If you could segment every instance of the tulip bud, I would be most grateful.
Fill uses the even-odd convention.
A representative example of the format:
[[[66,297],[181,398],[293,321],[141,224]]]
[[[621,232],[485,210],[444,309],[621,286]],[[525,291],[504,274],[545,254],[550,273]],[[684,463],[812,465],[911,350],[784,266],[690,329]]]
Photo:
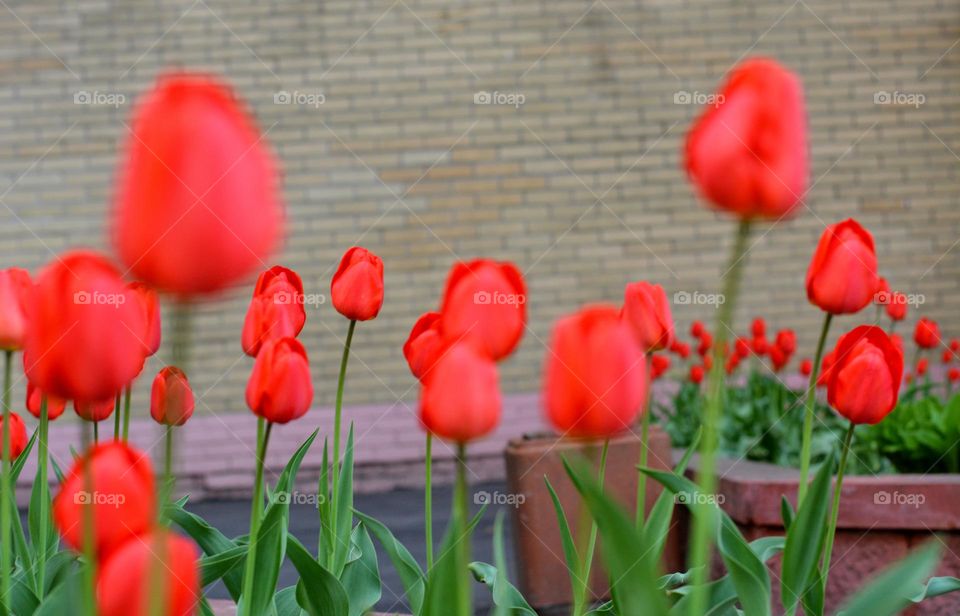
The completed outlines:
[[[384,298],[384,273],[382,260],[376,255],[361,247],[356,246],[349,249],[342,258],[339,266],[332,279],[331,286],[332,303],[337,311],[348,319],[362,321],[371,320],[377,316],[382,306]]]
[[[624,303],[622,311],[624,317],[632,327],[644,352],[652,352],[667,348],[672,342],[674,326],[669,304],[662,286],[643,281],[627,284],[625,291]]]
[[[918,320],[915,327],[914,336],[914,340],[918,347],[925,349],[931,349],[936,347],[940,342],[941,337],[938,324],[933,320],[923,317]]]
[[[94,542],[97,556],[101,560],[126,541],[146,531],[154,525],[156,516],[153,470],[148,456],[119,441],[94,446],[76,460],[66,476],[53,502],[53,519],[65,542],[76,551],[83,551],[83,512],[85,507],[91,507],[94,521]]]
[[[43,392],[31,382],[27,381],[27,391],[26,406],[28,411],[35,417],[39,419],[41,415],[41,408]],[[47,412],[48,420],[53,420],[59,417],[64,412],[67,401],[61,398],[47,394]]]
[[[170,531],[158,529],[128,540],[102,563],[97,580],[97,604],[99,616],[147,616],[151,614],[150,605],[153,584],[157,582],[156,578],[162,575],[162,589],[165,605],[163,616],[189,616],[196,613],[201,597],[199,562],[200,555],[191,541]],[[163,554],[163,564],[157,563],[158,554]]]
[[[450,344],[462,340],[472,344],[496,361],[506,358],[513,352],[522,337],[526,322],[526,287],[520,271],[511,263],[494,261],[487,259],[478,259],[470,262],[454,264],[448,276],[441,305],[441,331],[445,340]]]
[[[440,312],[429,312],[422,315],[414,325],[406,342],[403,347],[403,354],[413,375],[421,380],[430,372],[442,354],[445,347],[440,330]]]
[[[813,365],[812,360],[808,358],[805,358],[801,360],[799,367],[800,374],[805,377],[809,377],[812,373]]]
[[[86,421],[97,422],[105,420],[114,412],[116,402],[115,397],[111,397],[101,400],[89,401],[73,400],[74,409],[77,415]]]
[[[830,405],[853,423],[875,424],[882,420],[895,407],[903,372],[903,355],[886,333],[878,327],[864,325],[856,328],[839,339],[834,351],[835,362],[831,368],[828,387],[828,400]]]
[[[143,283],[135,281],[128,286],[134,293],[143,311],[145,328],[142,340],[144,347],[145,355],[149,357],[155,354],[159,348],[161,341],[161,319],[158,296],[155,291]]]
[[[296,337],[301,331],[305,323],[306,315],[303,300],[303,286],[300,277],[293,271],[280,266],[275,266],[259,275],[245,319],[242,334],[242,347],[245,353],[255,358],[263,343],[269,340],[287,337]]]
[[[707,107],[688,133],[685,150],[685,164],[688,175],[699,190],[715,207],[728,211],[743,219],[755,218],[780,219],[791,214],[804,198],[809,178],[809,160],[806,116],[803,91],[798,77],[773,60],[753,57],[735,66],[716,96],[716,103]]]
[[[277,247],[282,237],[283,216],[276,165],[263,136],[230,88],[207,75],[183,73],[162,75],[153,88],[140,97],[130,124],[130,134],[118,173],[117,197],[113,212],[112,235],[117,252],[136,277],[155,287],[183,297],[218,291],[249,275]]]
[[[283,424],[303,416],[309,408],[312,401],[313,391],[307,354],[302,344],[294,338],[280,338],[263,344],[257,357],[246,390],[246,402],[254,414],[271,422]]]
[[[153,381],[151,393],[151,416],[157,423],[174,426],[183,425],[192,416],[194,409],[194,396],[186,375],[182,370],[174,366],[166,366],[160,370]]]
[[[10,268],[0,271],[0,349],[11,351],[22,349],[25,342],[28,320],[28,304],[33,285],[27,271],[19,268]]]
[[[630,327],[620,319],[616,308],[604,304],[587,307],[560,319],[554,325],[549,350],[545,359],[544,397],[547,416],[556,428],[565,435],[598,438],[606,438],[628,429],[641,410],[646,394],[645,362],[643,353],[636,344]]]
[[[872,235],[853,219],[848,219],[825,228],[808,269],[806,280],[806,288],[809,301],[824,311],[833,314],[850,314],[858,312],[873,301],[878,289],[877,262]]]
[[[493,430],[499,421],[502,405],[496,364],[482,352],[468,343],[454,343],[437,362],[421,386],[420,408],[422,424],[433,434],[447,440],[464,443],[484,436]]]
[[[10,438],[10,455],[9,460],[13,460],[19,457],[26,447],[28,440],[25,425],[22,419],[18,414],[12,412],[9,414],[10,420],[9,436]],[[3,424],[2,414],[0,414],[0,434],[2,434]],[[0,454],[2,454],[2,440],[0,440]]]

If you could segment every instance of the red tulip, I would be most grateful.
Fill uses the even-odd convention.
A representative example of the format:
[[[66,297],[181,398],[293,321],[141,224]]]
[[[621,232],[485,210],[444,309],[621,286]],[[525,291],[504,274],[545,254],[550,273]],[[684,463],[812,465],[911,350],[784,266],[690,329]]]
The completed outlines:
[[[245,278],[271,254],[282,238],[283,216],[276,165],[263,136],[228,86],[207,75],[183,73],[162,75],[152,90],[141,96],[133,115],[125,156],[118,172],[117,197],[113,214],[112,239],[121,258],[137,277],[154,287],[182,296],[214,292]]]
[[[794,331],[789,329],[784,329],[777,332],[775,343],[785,355],[789,356],[795,352],[797,344],[796,335]]]
[[[735,372],[739,365],[741,361],[739,355],[731,355],[727,360],[724,365],[725,371],[727,375],[731,375]]]
[[[348,319],[363,321],[370,320],[376,317],[382,307],[384,296],[384,280],[383,263],[378,256],[361,247],[354,246],[345,253],[331,281],[331,295],[333,304],[336,310]]]
[[[279,266],[275,266],[260,274],[254,289],[251,301],[244,322],[241,341],[244,352],[251,356],[256,356],[265,341],[287,337],[296,337],[301,331],[306,321],[303,287],[300,277],[292,270]]]
[[[821,368],[817,378],[817,387],[826,388],[830,379],[830,373],[836,359],[835,351],[831,350],[825,354],[821,362]]]
[[[943,351],[941,355],[942,363],[947,364],[951,363],[955,356],[953,352],[948,349]]]
[[[128,286],[135,294],[143,311],[145,328],[142,340],[146,356],[153,356],[159,348],[161,341],[161,318],[158,298],[155,291],[143,283],[135,281]]]
[[[922,376],[926,374],[928,367],[928,362],[927,358],[920,358],[917,363],[916,368],[916,373],[918,376]]]
[[[689,344],[681,342],[675,339],[671,345],[670,350],[676,354],[682,359],[686,359],[689,357],[691,349]]]
[[[735,342],[735,354],[738,358],[743,359],[747,358],[751,351],[749,342],[744,338],[737,338]]]
[[[28,380],[27,385],[27,391],[26,406],[28,411],[35,417],[39,419],[41,415],[41,407],[43,392]],[[51,395],[47,395],[47,414],[49,420],[53,420],[59,417],[64,412],[67,400]]]
[[[690,331],[690,335],[695,338],[700,338],[706,330],[704,325],[700,320],[696,320],[691,323]]]
[[[313,391],[307,354],[302,344],[294,338],[283,338],[275,340],[271,340],[263,344],[257,357],[246,390],[246,402],[255,415],[275,423],[285,423],[303,416],[309,408],[312,401]]]
[[[903,372],[903,355],[881,328],[875,326],[861,325],[840,338],[834,351],[836,360],[830,371],[828,390],[828,401],[839,413],[854,423],[877,424],[895,407]]]
[[[160,370],[153,381],[151,393],[151,415],[154,420],[161,424],[176,426],[183,425],[192,416],[194,409],[194,396],[186,375],[180,368],[173,366],[166,366]]]
[[[28,271],[18,268],[9,268],[0,271],[0,349],[12,351],[22,349],[24,345],[28,321],[28,302],[33,286]]]
[[[496,361],[503,359],[512,353],[522,337],[526,321],[526,288],[521,272],[510,262],[497,262],[487,259],[478,259],[473,261],[457,263],[450,269],[443,296],[441,310],[441,330],[447,342],[468,341]]]
[[[646,395],[645,362],[643,353],[636,344],[630,327],[620,319],[616,308],[604,305],[588,306],[571,315],[562,318],[555,323],[545,365],[544,394],[547,416],[557,429],[567,435],[598,438],[606,438],[627,429],[637,417]]]
[[[703,365],[706,370],[712,370],[713,364],[713,356],[710,354],[706,354],[702,356],[702,361]]]
[[[936,347],[940,342],[941,337],[938,324],[933,320],[923,317],[918,320],[915,327],[914,336],[914,340],[918,347],[925,349],[931,349]]]
[[[663,355],[652,355],[650,359],[651,363],[650,370],[651,368],[651,380],[657,380],[666,373],[670,366],[670,360],[669,356]]]
[[[74,462],[53,502],[53,519],[65,542],[76,551],[81,551],[83,544],[83,512],[85,507],[91,507],[94,521],[94,539],[97,556],[102,559],[126,541],[146,531],[154,525],[156,514],[153,470],[148,456],[119,441],[94,446]],[[90,475],[88,485],[85,473]]]
[[[707,355],[712,347],[713,343],[713,339],[712,335],[708,331],[704,331],[700,338],[700,343],[698,346],[697,351],[699,355],[703,356]]]
[[[809,377],[812,373],[813,365],[812,360],[808,358],[805,358],[800,361],[799,370],[800,374],[805,377]]]
[[[953,383],[960,381],[960,368],[954,367],[948,370],[948,379]]]
[[[789,360],[789,356],[778,346],[772,344],[769,348],[768,353],[774,372],[779,373]]]
[[[872,235],[853,219],[848,219],[825,228],[808,269],[806,280],[806,288],[809,301],[824,311],[833,314],[847,314],[856,313],[873,301],[878,288],[877,262]]]
[[[629,283],[625,289],[624,303],[622,311],[624,317],[633,328],[644,352],[658,351],[669,347],[673,339],[674,327],[670,307],[662,286],[644,281]]]
[[[436,364],[443,352],[445,345],[440,332],[440,312],[428,312],[421,315],[413,327],[408,338],[403,347],[403,354],[413,375],[417,378],[422,380]]]
[[[9,436],[10,438],[10,460],[17,459],[26,447],[27,441],[27,434],[24,422],[18,414],[12,412],[9,414],[10,420]],[[0,413],[0,435],[2,435],[3,423],[2,413]],[[2,440],[0,440],[0,454],[2,454]]]
[[[770,346],[766,338],[764,337],[755,337],[751,342],[751,346],[754,353],[759,356],[762,356],[768,353]]]
[[[885,296],[889,299],[884,305],[886,313],[891,320],[896,321],[900,321],[905,318],[908,310],[907,301],[907,297],[902,293],[896,292]]]
[[[950,350],[955,353],[960,352],[960,339],[955,338],[950,340],[949,345]]]
[[[145,330],[143,311],[135,296],[122,281],[116,268],[101,256],[91,252],[75,251],[57,257],[39,276],[31,301],[31,313],[25,347],[24,365],[29,379],[44,391],[61,398],[89,400],[101,400],[113,396],[135,378],[142,368],[144,360],[142,337]]]
[[[463,443],[485,436],[495,428],[500,418],[502,405],[496,364],[482,352],[468,343],[454,343],[439,359],[421,386],[420,408],[422,424],[434,435],[452,441]]]
[[[199,563],[199,553],[192,542],[170,531],[156,530],[128,540],[102,564],[97,581],[97,603],[99,616],[146,616],[151,613],[150,608],[152,584],[156,583],[157,571],[163,572],[162,590],[166,606],[162,616],[191,616],[197,613],[201,597]],[[162,565],[156,561],[159,554],[163,555]]]
[[[764,319],[760,317],[755,317],[751,324],[751,333],[754,338],[758,338],[765,337],[766,333],[766,323]]]
[[[103,400],[91,401],[87,401],[73,400],[74,409],[77,415],[86,421],[97,422],[105,420],[114,412],[116,401],[114,396]]]
[[[699,385],[703,381],[704,377],[704,367],[700,365],[692,365],[690,368],[689,377],[690,381],[694,383]]]
[[[716,96],[716,102],[697,119],[687,136],[685,154],[686,171],[701,193],[717,208],[729,211],[741,218],[761,218],[778,219],[791,214],[806,193],[809,173],[807,129],[803,90],[799,78],[774,60],[754,57],[743,62],[734,68]]]

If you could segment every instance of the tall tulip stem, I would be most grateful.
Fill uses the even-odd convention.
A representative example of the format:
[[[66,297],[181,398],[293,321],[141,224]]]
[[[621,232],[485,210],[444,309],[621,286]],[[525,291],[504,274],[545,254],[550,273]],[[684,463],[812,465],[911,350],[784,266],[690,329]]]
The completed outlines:
[[[455,558],[456,562],[457,612],[458,616],[471,616],[471,598],[468,568],[470,556],[470,537],[467,530],[468,520],[466,448],[465,443],[459,443],[457,450],[456,476],[453,507],[455,536],[457,537]]]
[[[10,404],[12,377],[12,351],[6,349],[4,359],[3,425],[2,430],[2,486],[3,494],[0,503],[0,548],[3,552],[0,556],[0,566],[2,570],[0,577],[0,591],[2,595],[0,603],[3,607],[3,612],[7,614],[10,600],[12,562],[10,545],[12,512],[15,507],[15,500],[12,493],[10,460],[11,456],[10,409]]]
[[[250,600],[253,588],[257,547],[257,533],[259,529],[263,506],[263,479],[266,454],[273,422],[266,422],[262,417],[258,417],[257,424],[257,438],[258,452],[256,464],[256,472],[251,509],[249,540],[242,591],[243,611],[247,616],[255,616],[250,611]]]
[[[47,497],[48,475],[48,439],[49,423],[48,398],[44,393],[41,398],[38,444],[38,481],[43,488],[44,497],[40,499],[38,515],[40,529],[46,529],[48,524],[50,502]],[[37,585],[36,590],[38,598],[42,599],[45,593],[45,572],[46,568],[48,535],[45,531],[38,534],[36,581]]]
[[[802,441],[800,476],[798,491],[798,508],[804,499],[808,486],[808,481],[811,458],[812,437],[817,383],[825,344],[833,317],[832,313],[826,313],[818,342],[809,380],[804,399],[805,408]]]
[[[331,505],[332,525],[334,536],[338,536],[338,529],[341,521],[337,519],[337,508],[335,500],[338,491],[340,464],[340,450],[342,415],[342,406],[345,384],[346,373],[351,347],[352,340],[357,320],[351,320],[348,329],[345,341],[340,365],[335,403],[334,432],[334,443],[332,477],[332,492]]]
[[[825,552],[823,560],[823,581],[825,590],[828,577],[833,546],[839,514],[839,509],[843,477],[848,456],[850,450],[855,428],[855,424],[851,421],[844,440],[835,483],[830,522],[828,527],[825,545]]]
[[[720,305],[715,329],[716,337],[713,346],[713,363],[709,376],[709,383],[703,419],[698,479],[700,492],[705,495],[712,495],[716,489],[716,452],[718,444],[718,425],[722,411],[724,390],[724,360],[722,355],[728,336],[728,330],[732,329],[732,321],[744,267],[751,226],[751,220],[747,219],[740,221],[724,278],[723,291],[724,302]],[[711,549],[714,517],[708,512],[709,506],[705,503],[697,506],[692,539],[692,566],[694,573],[691,614],[705,614],[707,597],[705,593]]]
[[[590,580],[598,533],[598,526],[591,516],[585,502],[581,500],[581,510],[578,523],[581,528],[587,528],[585,523],[589,520],[589,532],[583,554],[583,559],[580,564],[579,581],[579,586],[574,596],[573,616],[582,616],[586,611],[586,607],[589,602],[590,592]],[[605,472],[610,440],[606,438],[601,450],[598,466],[598,479],[602,488],[605,480]]]
[[[122,439],[124,443],[128,442],[131,407],[132,383],[126,386],[124,393],[123,415],[122,430]]]
[[[433,437],[432,433],[427,432],[426,441],[425,464],[425,490],[424,494],[425,526],[426,564],[428,573],[433,565],[433,553],[432,488],[432,443]]]
[[[646,468],[648,464],[649,452],[649,434],[652,394],[652,381],[651,377],[652,363],[652,355],[648,353],[646,360],[646,396],[641,423],[641,437],[639,463],[639,468]],[[636,529],[642,529],[645,519],[646,487],[646,474],[638,470],[638,479],[636,501]]]

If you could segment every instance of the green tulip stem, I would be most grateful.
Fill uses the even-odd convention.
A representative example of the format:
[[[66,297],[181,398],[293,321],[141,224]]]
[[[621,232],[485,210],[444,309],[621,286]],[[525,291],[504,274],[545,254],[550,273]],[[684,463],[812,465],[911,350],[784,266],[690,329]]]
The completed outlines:
[[[333,459],[332,474],[332,496],[330,501],[331,521],[332,532],[334,537],[339,537],[338,531],[341,521],[337,519],[337,505],[336,500],[338,491],[340,462],[340,450],[342,415],[342,407],[345,384],[346,373],[351,347],[352,340],[357,321],[351,319],[348,329],[342,352],[335,403]]]
[[[96,568],[95,523],[94,512],[95,488],[92,464],[92,458],[88,449],[83,462],[83,480],[85,500],[82,504],[82,523],[83,537],[82,550],[85,562],[83,569],[84,573],[83,598],[85,609],[84,613],[88,616],[96,616],[97,612],[96,603],[96,583],[97,575]],[[96,421],[93,427],[96,428]]]
[[[12,493],[10,460],[11,456],[10,409],[10,404],[12,380],[12,350],[6,350],[4,356],[4,382],[3,405],[2,446],[2,501],[0,501],[0,544],[0,566],[2,570],[0,577],[0,591],[2,595],[0,601],[4,614],[9,612],[11,584],[12,558],[10,545],[11,529],[11,518],[12,510],[15,506],[15,499]]]
[[[652,363],[652,355],[648,353],[646,361],[646,398],[644,402],[645,406],[641,420],[641,437],[639,463],[639,468],[646,468],[648,464],[649,446],[649,436],[650,418],[652,411],[652,381],[651,377]],[[645,517],[646,489],[646,474],[638,470],[638,479],[636,501],[636,526],[638,530],[643,528]]]
[[[433,434],[427,431],[426,440],[425,465],[425,490],[424,494],[425,524],[426,562],[427,571],[429,572],[433,565],[433,541],[432,504],[432,444]]]
[[[802,503],[808,488],[808,483],[811,455],[816,386],[819,375],[824,348],[833,316],[832,313],[826,313],[823,323],[804,399],[805,408],[802,438],[800,477],[798,488],[798,507]]]
[[[251,508],[249,540],[248,549],[243,580],[242,599],[242,612],[239,616],[256,616],[250,610],[250,603],[253,589],[257,548],[257,534],[259,529],[263,507],[263,479],[266,453],[273,423],[265,421],[262,417],[258,417],[257,426],[257,434],[258,454],[256,462],[256,471]]]
[[[457,539],[455,547],[456,570],[457,606],[456,615],[461,616],[471,616],[472,612],[471,608],[472,604],[468,568],[470,557],[470,543],[471,539],[467,530],[468,520],[466,448],[465,443],[459,443],[457,448],[456,475],[453,508],[455,535]]]
[[[115,397],[114,416],[114,440],[120,441],[121,437],[121,394],[119,391]]]
[[[747,254],[747,248],[751,227],[751,219],[740,220],[727,267],[723,276],[723,303],[719,306],[715,330],[716,336],[713,346],[713,364],[709,374],[708,388],[703,414],[698,480],[700,493],[711,496],[716,491],[716,458],[718,443],[718,426],[723,407],[724,383],[724,359],[722,353],[728,337],[728,330],[732,330],[736,303]],[[714,516],[710,515],[708,504],[696,505],[692,538],[691,561],[694,573],[691,607],[691,614],[702,614],[706,612],[706,589],[712,544]]]
[[[38,480],[41,486],[48,486],[48,438],[49,424],[48,397],[43,393],[41,400],[38,444]],[[38,599],[42,599],[45,593],[45,580],[47,553],[47,544],[48,536],[47,532],[40,532],[38,538],[36,572],[36,590]],[[44,498],[40,499],[38,515],[40,529],[46,529],[49,523],[49,512],[50,502],[46,495],[48,490],[44,489]]]
[[[590,580],[598,534],[598,527],[591,515],[585,501],[581,500],[581,510],[579,514],[578,524],[581,529],[587,529],[586,522],[590,521],[588,534],[582,562],[580,563],[579,586],[574,596],[573,616],[581,616],[587,612],[586,608],[590,601]],[[604,484],[605,472],[609,447],[609,439],[606,439],[603,444],[598,465],[598,479],[602,488]]]
[[[132,387],[132,383],[126,386],[124,393],[123,418],[122,429],[122,439],[124,443],[128,442],[130,419]]]
[[[99,421],[93,421],[93,435],[94,445],[99,445]]]
[[[846,464],[854,434],[855,424],[851,421],[845,436],[836,478],[832,503],[830,523],[828,527],[825,545],[825,551],[822,570],[823,575],[824,591],[829,575],[829,571],[838,518],[842,484]]]

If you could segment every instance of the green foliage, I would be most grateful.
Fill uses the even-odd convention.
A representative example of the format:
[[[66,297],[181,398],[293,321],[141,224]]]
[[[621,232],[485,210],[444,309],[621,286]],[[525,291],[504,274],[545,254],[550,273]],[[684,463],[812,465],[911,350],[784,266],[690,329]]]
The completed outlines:
[[[869,440],[879,453],[887,459],[897,471],[904,473],[960,473],[960,394],[954,395],[945,403],[938,397],[929,393],[921,396],[911,391],[883,421],[858,433],[857,440]]]

